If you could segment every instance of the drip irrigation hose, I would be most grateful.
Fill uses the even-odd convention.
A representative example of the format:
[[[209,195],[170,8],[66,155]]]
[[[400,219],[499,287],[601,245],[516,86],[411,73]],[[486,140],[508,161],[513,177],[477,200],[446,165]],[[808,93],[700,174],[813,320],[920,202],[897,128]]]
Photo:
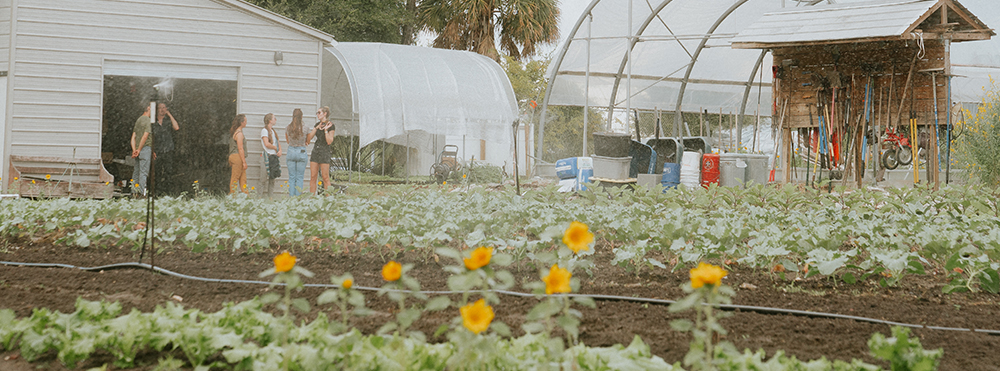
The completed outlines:
[[[800,316],[810,318],[844,319],[875,324],[932,330],[968,332],[1000,336],[1000,330],[950,327],[921,325],[890,321],[858,316],[790,309],[746,305],[724,304],[716,304],[715,307],[724,310],[753,312],[763,314],[779,314]],[[253,280],[223,279],[205,278],[178,273],[144,263],[120,263],[91,267],[79,267],[67,264],[51,263],[29,263],[0,261],[1,265],[43,268],[66,268],[87,271],[96,271],[117,269],[136,268],[149,270],[170,276],[203,282],[271,285],[283,285],[285,284]],[[563,294],[569,297],[588,297],[596,300],[611,301],[620,301],[664,305],[674,304],[676,300],[595,294],[570,294]],[[506,290],[492,290],[492,292],[517,297],[537,297],[533,294]],[[449,295],[466,293],[461,291],[422,291],[418,293],[433,295]],[[329,284],[304,284],[303,287],[328,288],[339,288],[341,285]],[[381,288],[359,286],[355,285],[351,288],[363,291],[379,291]],[[390,291],[413,292],[408,290],[386,290]],[[481,292],[484,290],[474,290],[471,292]]]

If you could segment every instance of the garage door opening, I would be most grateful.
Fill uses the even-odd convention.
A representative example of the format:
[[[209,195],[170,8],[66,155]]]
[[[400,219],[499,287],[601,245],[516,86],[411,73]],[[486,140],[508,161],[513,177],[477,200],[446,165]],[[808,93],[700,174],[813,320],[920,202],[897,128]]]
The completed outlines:
[[[134,124],[151,100],[156,98],[158,90],[153,87],[158,84],[171,86],[170,92],[162,95],[161,99],[179,124],[180,130],[173,132],[174,149],[169,173],[156,180],[157,194],[179,195],[184,192],[191,194],[196,185],[200,190],[219,194],[228,192],[229,170],[228,161],[228,130],[237,109],[237,81],[106,75],[104,79],[104,91],[102,141],[102,150],[106,168],[115,178],[116,183],[127,182],[132,176],[130,140]]]

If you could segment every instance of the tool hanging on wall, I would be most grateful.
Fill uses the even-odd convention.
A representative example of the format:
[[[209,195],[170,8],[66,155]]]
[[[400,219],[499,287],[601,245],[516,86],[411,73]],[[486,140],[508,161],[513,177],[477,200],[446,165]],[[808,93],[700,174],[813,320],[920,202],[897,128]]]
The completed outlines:
[[[917,156],[917,152],[919,145],[917,138],[917,115],[915,109],[915,94],[914,89],[911,92],[910,123],[910,145],[912,157],[913,179],[915,185],[919,184],[919,159]]]

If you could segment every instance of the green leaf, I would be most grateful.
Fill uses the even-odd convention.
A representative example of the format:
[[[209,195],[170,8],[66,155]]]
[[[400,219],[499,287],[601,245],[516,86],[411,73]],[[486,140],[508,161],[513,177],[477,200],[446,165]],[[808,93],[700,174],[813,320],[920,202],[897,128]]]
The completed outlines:
[[[694,324],[692,321],[685,319],[677,319],[670,322],[670,327],[676,331],[681,332],[687,332],[694,328]]]
[[[575,296],[574,295],[573,300],[579,304],[590,308],[596,308],[596,303],[594,299],[590,297],[584,296]]]
[[[981,273],[980,282],[980,287],[984,290],[991,293],[996,294],[1000,291],[1000,275],[997,270],[989,269]]]
[[[842,279],[845,283],[854,285],[857,281],[856,277],[851,273],[849,272],[842,275]]]
[[[305,313],[309,313],[310,309],[310,305],[308,301],[304,298],[296,298],[292,300],[292,307],[293,307],[299,310],[300,312]]]
[[[439,311],[447,308],[451,305],[451,301],[449,297],[445,296],[439,296],[432,299],[427,302],[424,309],[427,311]]]

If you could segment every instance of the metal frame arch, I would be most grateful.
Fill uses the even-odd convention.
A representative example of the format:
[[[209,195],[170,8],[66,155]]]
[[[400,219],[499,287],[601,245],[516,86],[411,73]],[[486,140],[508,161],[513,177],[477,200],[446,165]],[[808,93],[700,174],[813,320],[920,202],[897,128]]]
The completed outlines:
[[[746,85],[739,113],[736,120],[737,132],[737,151],[742,143],[742,130],[743,118],[753,83],[765,57],[769,51],[768,49],[763,49],[760,54],[751,73]],[[762,84],[758,89],[763,89]]]
[[[708,31],[695,51],[684,77],[681,81],[681,85],[678,94],[677,102],[675,107],[674,124],[679,125],[683,123],[683,116],[680,112],[684,96],[690,75],[694,67],[701,52],[705,47],[710,37],[721,24],[736,10],[741,6],[747,3],[750,0],[739,0],[720,16]]]
[[[609,109],[608,122],[611,122],[611,117],[617,97],[617,93],[624,70],[630,58],[631,53],[638,41],[638,36],[643,34],[648,25],[658,16],[659,12],[674,0],[664,0],[661,4],[657,6],[635,32],[635,35],[629,35],[629,44],[624,54],[615,78],[615,82],[612,86],[608,109]]]
[[[565,44],[562,48],[558,51],[554,66],[550,67],[552,72],[548,76],[549,80],[546,87],[545,95],[543,99],[541,115],[539,123],[539,131],[535,149],[536,159],[541,160],[544,155],[543,148],[544,132],[547,115],[548,101],[550,98],[552,90],[551,88],[566,53],[580,27],[584,21],[591,13],[593,9],[601,0],[593,0],[587,7],[575,24]],[[584,98],[589,100],[589,96]]]

